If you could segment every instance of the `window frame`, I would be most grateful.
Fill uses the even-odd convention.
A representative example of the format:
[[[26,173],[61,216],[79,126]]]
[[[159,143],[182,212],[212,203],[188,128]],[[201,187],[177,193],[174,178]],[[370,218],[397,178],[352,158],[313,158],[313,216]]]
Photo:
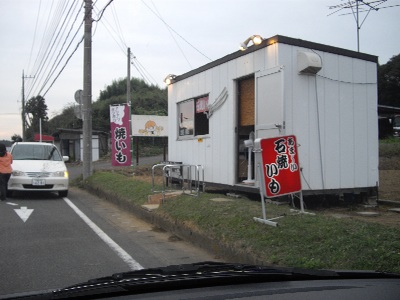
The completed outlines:
[[[177,103],[177,136],[178,140],[193,139],[200,136],[205,136],[209,135],[208,103],[209,98],[209,94],[203,94],[205,95],[198,96],[178,102]],[[188,125],[188,127],[181,126],[186,122]],[[204,101],[198,106],[199,100]],[[198,113],[197,110],[201,110]]]

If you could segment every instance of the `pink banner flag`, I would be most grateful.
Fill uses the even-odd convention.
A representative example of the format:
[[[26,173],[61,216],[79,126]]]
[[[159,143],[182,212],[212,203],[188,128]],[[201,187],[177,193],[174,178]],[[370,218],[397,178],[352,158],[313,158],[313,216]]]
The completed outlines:
[[[131,166],[132,160],[131,150],[130,131],[130,110],[128,104],[122,104],[120,105],[110,106],[110,116],[111,138],[112,156],[111,158],[113,166]]]

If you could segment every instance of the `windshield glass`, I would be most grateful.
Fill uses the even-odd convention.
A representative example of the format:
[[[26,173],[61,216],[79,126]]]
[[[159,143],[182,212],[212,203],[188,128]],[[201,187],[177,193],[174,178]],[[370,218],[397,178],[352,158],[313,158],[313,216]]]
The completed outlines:
[[[86,297],[77,286],[68,290],[75,299],[102,299],[124,289],[138,292],[137,299],[150,299],[145,292],[160,292],[156,299],[269,299],[300,299],[289,288],[309,299],[358,299],[352,294],[365,289],[351,282],[340,285],[348,294],[344,295],[327,281],[314,279],[319,284],[292,285],[279,280],[290,279],[289,272],[261,271],[271,274],[270,294],[262,294],[257,280],[247,289],[236,293],[230,288],[243,286],[245,282],[224,271],[247,277],[249,269],[216,268],[211,262],[322,270],[369,270],[400,273],[400,38],[400,0],[286,0],[276,1],[254,0],[0,0],[1,73],[0,130],[0,296],[23,293],[19,299],[65,299],[57,293],[48,297],[31,297],[33,292],[55,290],[81,283],[95,295]],[[191,297],[185,294],[191,279],[204,289]],[[221,295],[209,293],[207,285],[221,287]],[[378,290],[379,299],[388,300],[387,292]],[[146,269],[137,277],[124,274]],[[400,300],[400,278],[396,283],[399,290],[396,300]]]
[[[30,144],[18,144],[13,148],[12,153],[14,160],[44,160],[61,161],[62,158],[58,151],[56,147],[52,145]]]

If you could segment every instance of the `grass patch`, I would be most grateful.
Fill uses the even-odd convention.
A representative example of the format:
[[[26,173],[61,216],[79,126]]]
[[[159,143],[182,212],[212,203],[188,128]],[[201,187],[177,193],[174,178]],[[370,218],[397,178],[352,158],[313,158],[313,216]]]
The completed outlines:
[[[162,212],[174,220],[182,222],[199,229],[203,233],[228,245],[233,245],[244,253],[252,255],[264,264],[271,264],[295,267],[312,268],[382,270],[400,272],[400,230],[376,224],[350,219],[337,219],[333,217],[320,215],[292,215],[288,206],[267,205],[267,218],[285,216],[277,221],[279,225],[277,228],[265,225],[254,221],[252,217],[261,217],[261,203],[245,199],[239,199],[227,202],[216,202],[209,200],[216,195],[204,193],[197,199],[181,196],[173,201],[169,201],[161,208]]]
[[[379,141],[379,170],[400,170],[400,138],[396,137],[389,137],[391,138],[384,139]]]
[[[132,177],[127,176],[113,172],[104,171],[96,172],[86,180],[85,184],[89,185],[95,189],[102,190],[115,193],[120,198],[130,202],[136,205],[142,205],[146,203],[148,196],[151,191],[151,184],[137,180]]]
[[[261,204],[259,200],[255,201],[245,197],[237,199],[229,198],[222,194],[212,193],[201,193],[199,197],[193,197],[182,195],[173,200],[169,200],[153,214],[159,214],[176,223],[182,223],[196,231],[215,240],[228,247],[234,248],[239,252],[253,257],[261,263],[304,268],[349,269],[361,269],[400,272],[400,228],[393,226],[387,226],[373,222],[364,221],[351,217],[338,219],[332,216],[329,211],[317,212],[315,216],[290,214],[290,206],[279,206],[267,203],[267,218],[282,216],[278,221],[279,227],[273,227],[253,221],[253,217],[262,217]],[[85,183],[97,189],[115,193],[119,197],[136,205],[141,205],[146,203],[152,187],[151,182],[142,180],[136,176],[107,171],[93,173]],[[396,140],[392,142],[380,142],[380,148],[381,154],[394,157],[399,156],[400,144]],[[214,198],[225,198],[229,201],[213,201]],[[393,158],[390,163],[393,169]],[[160,187],[156,186],[157,191]]]
[[[394,137],[393,137],[385,139],[379,141],[379,156],[381,157],[385,157],[389,158],[394,157],[400,157],[400,138]]]
[[[382,270],[400,272],[400,233],[399,229],[351,219],[338,219],[325,215],[290,215],[290,207],[286,206],[267,205],[267,217],[271,218],[279,216],[285,216],[278,221],[279,227],[275,228],[255,222],[252,217],[262,217],[261,205],[259,201],[253,201],[246,198],[232,199],[223,202],[210,199],[225,197],[217,194],[201,193],[200,197],[193,197],[182,195],[173,200],[168,201],[155,213],[160,213],[174,221],[184,223],[194,229],[224,244],[235,248],[247,255],[251,255],[264,264],[273,264],[286,266],[310,268],[365,269]],[[109,191],[115,191],[120,197],[137,205],[146,203],[147,197],[151,192],[151,184],[126,176],[110,172],[97,172],[86,180],[92,187]]]

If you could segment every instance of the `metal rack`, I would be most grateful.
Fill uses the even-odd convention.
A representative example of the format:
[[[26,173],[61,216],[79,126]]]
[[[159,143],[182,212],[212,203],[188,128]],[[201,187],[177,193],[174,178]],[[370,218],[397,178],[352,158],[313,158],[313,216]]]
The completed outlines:
[[[193,165],[187,164],[166,162],[158,164],[152,166],[152,193],[162,193],[164,203],[165,197],[165,193],[173,191],[182,190],[182,194],[198,197],[200,192],[200,189],[205,190],[204,177],[204,169],[202,165]],[[155,170],[158,168],[162,168],[163,184],[161,191],[155,189]],[[177,183],[178,188],[173,188],[175,182],[179,182]]]

